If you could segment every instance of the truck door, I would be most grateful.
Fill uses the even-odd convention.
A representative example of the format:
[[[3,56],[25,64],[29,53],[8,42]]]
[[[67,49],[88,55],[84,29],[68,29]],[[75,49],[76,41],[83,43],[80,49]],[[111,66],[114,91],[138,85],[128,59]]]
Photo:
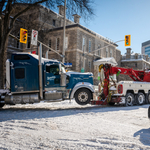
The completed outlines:
[[[59,87],[60,85],[60,79],[59,70],[59,66],[60,65],[56,64],[48,65],[48,64],[44,67],[46,67],[45,70],[46,71],[45,75],[46,73],[45,77],[46,75],[45,79],[46,77],[45,82],[46,80],[45,84],[46,88],[53,87]]]

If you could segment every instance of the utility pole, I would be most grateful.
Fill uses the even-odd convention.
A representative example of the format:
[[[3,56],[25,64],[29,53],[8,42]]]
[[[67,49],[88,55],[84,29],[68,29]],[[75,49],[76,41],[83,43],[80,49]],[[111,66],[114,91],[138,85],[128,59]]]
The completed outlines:
[[[40,95],[40,99],[43,99],[43,87],[42,82],[43,84],[42,77],[42,63],[41,65],[42,57],[42,45],[41,42],[38,48],[39,52],[38,50],[39,58],[39,85]]]
[[[65,59],[65,38],[66,40],[65,36],[65,32],[66,20],[66,0],[65,0],[64,7],[64,19],[63,32],[63,51],[62,53],[63,57],[62,62],[64,65]]]

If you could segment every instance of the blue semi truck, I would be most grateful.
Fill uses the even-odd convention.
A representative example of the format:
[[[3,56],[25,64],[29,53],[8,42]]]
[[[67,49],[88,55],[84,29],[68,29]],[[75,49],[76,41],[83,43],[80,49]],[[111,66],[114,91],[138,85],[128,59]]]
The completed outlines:
[[[88,73],[66,72],[65,67],[62,63],[56,60],[41,58],[41,77],[38,75],[40,74],[39,70],[39,59],[38,55],[26,53],[15,53],[11,55],[11,59],[6,61],[6,90],[0,90],[0,109],[6,104],[12,105],[19,104],[34,103],[42,101],[60,101],[68,99],[72,99],[75,98],[75,100],[78,104],[83,105],[90,103],[93,98],[94,89],[93,82],[93,73]]]

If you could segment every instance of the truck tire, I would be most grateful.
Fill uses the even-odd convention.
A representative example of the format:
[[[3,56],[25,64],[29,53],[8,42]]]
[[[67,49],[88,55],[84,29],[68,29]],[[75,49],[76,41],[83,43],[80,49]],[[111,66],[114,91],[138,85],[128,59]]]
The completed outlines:
[[[113,102],[109,102],[109,104],[110,106],[114,106],[116,104]]]
[[[148,117],[150,120],[150,107],[149,105],[148,112]]]
[[[140,92],[139,92],[137,96],[137,104],[140,105],[144,104],[145,102],[145,97],[144,93]]]
[[[150,104],[150,92],[148,92],[146,102],[148,104]]]
[[[6,104],[1,103],[0,104],[0,108],[1,108]]]
[[[82,88],[82,89],[77,90],[77,92],[75,94],[75,101],[80,105],[85,105],[89,103],[90,103],[91,99],[91,92],[87,89]]]
[[[125,102],[125,106],[132,106],[134,101],[134,94],[130,93],[127,93],[126,95]]]

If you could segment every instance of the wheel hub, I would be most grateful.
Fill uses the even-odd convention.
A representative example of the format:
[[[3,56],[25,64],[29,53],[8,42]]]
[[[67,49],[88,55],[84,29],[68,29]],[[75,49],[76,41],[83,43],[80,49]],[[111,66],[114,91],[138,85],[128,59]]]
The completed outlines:
[[[144,100],[143,96],[141,94],[138,98],[139,103],[142,104],[143,104]]]
[[[80,93],[79,93],[78,97],[79,101],[84,102],[86,102],[88,98],[88,94],[86,92],[82,92]]]
[[[132,102],[132,96],[128,96],[127,101],[128,104],[131,104]]]

